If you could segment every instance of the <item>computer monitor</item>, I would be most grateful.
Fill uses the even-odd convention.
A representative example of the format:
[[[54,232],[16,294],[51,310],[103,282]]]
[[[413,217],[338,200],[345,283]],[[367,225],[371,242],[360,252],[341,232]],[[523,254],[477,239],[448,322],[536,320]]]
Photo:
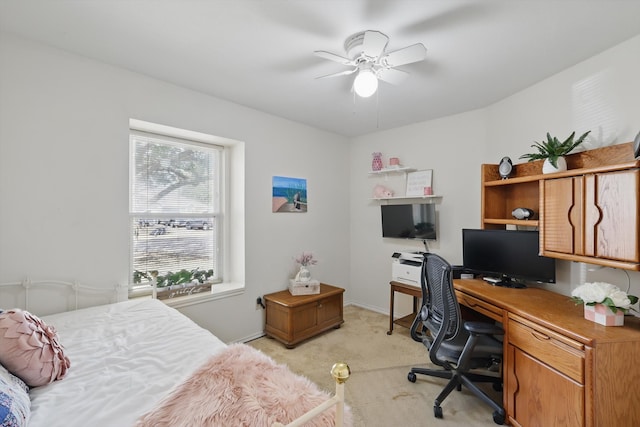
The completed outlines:
[[[555,259],[539,256],[539,231],[505,230],[477,229],[463,229],[463,267],[477,274],[496,277],[500,279],[500,285],[507,286],[517,283],[532,282],[555,283]]]

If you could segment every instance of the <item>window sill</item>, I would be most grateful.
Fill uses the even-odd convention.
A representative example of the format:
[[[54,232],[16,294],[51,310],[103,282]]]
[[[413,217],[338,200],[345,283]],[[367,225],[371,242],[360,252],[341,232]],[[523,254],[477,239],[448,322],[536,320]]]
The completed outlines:
[[[213,285],[210,293],[203,293],[160,300],[170,307],[179,308],[194,305],[238,295],[244,293],[244,283],[218,283]],[[130,298],[137,298],[134,296],[130,295]]]
[[[244,293],[244,283],[219,283],[213,285],[212,288],[211,293],[204,294],[200,294],[161,300],[167,305],[174,308],[179,308],[225,298],[237,295]]]

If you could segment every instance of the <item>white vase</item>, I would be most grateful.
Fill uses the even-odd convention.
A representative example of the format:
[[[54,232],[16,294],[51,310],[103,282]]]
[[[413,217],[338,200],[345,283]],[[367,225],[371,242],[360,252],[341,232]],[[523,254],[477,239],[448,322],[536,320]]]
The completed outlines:
[[[557,168],[552,165],[548,158],[544,161],[542,169],[543,174],[546,174],[558,172],[565,171],[567,170],[567,166],[566,159],[563,157],[558,157],[557,162]]]
[[[298,282],[309,282],[311,279],[311,274],[307,266],[301,265],[299,270],[295,277],[295,281]]]

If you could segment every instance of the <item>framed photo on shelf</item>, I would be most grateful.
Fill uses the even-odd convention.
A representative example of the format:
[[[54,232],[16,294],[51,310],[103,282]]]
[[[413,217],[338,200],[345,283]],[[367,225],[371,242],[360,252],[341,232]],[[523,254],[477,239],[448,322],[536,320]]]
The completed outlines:
[[[432,180],[433,170],[429,169],[430,170],[424,170],[407,173],[406,192],[406,197],[417,196],[433,195],[432,186]]]

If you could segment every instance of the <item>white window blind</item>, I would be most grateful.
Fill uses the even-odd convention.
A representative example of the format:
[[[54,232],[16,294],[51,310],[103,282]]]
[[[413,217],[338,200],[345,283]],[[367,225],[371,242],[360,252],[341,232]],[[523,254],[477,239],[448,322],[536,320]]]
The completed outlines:
[[[213,280],[221,279],[218,256],[222,226],[221,203],[221,172],[224,147],[190,141],[167,136],[151,134],[132,130],[130,136],[130,204],[132,268],[132,283],[136,272],[148,273],[154,271],[161,275],[182,270],[214,270]]]

